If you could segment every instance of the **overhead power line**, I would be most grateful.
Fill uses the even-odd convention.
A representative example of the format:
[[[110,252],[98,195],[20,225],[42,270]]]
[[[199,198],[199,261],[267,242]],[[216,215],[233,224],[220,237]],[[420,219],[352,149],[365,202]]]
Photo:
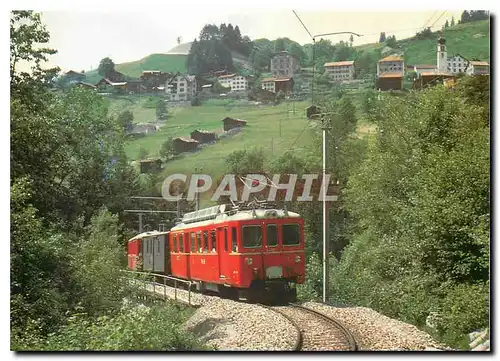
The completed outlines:
[[[431,27],[433,27],[437,22],[447,11],[445,11],[447,10],[443,11],[439,17],[435,20]]]

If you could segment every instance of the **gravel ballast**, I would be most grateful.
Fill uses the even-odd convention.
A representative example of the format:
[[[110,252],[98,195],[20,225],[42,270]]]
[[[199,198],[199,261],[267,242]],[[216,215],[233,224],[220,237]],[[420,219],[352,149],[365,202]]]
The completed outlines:
[[[437,342],[428,334],[420,330],[414,326],[385,316],[369,308],[361,307],[337,307],[311,302],[306,302],[303,306],[316,310],[343,323],[356,338],[360,351],[368,351],[372,350],[381,351],[401,351],[433,349],[445,349],[445,347]]]
[[[263,307],[210,296],[211,300],[206,299],[203,306],[199,308],[185,324],[186,329],[194,333],[209,346],[214,347],[218,350],[232,350],[236,351],[253,350],[286,351],[294,349],[297,336],[296,329],[285,317],[275,312]]]

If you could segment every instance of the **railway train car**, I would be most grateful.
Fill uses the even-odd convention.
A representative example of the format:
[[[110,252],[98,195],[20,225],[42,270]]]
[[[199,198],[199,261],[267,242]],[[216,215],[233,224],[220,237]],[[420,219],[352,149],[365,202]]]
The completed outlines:
[[[296,285],[305,281],[304,223],[299,214],[282,209],[251,208],[243,209],[236,207],[226,210],[226,205],[220,205],[185,214],[181,222],[167,232],[156,231],[139,234],[128,241],[128,267],[131,269],[163,274],[194,281],[199,291],[210,291],[218,293],[222,296],[237,299],[260,300],[271,297],[293,302],[296,298]]]

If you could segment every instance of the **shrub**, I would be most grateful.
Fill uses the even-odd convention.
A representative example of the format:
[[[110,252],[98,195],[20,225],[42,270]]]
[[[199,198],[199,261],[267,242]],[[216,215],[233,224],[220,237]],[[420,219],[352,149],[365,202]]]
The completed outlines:
[[[187,316],[186,309],[171,302],[164,305],[154,306],[150,308],[140,305],[125,306],[118,314],[111,316],[101,316],[96,319],[91,319],[80,313],[69,318],[69,322],[56,334],[50,335],[45,342],[33,346],[33,350],[54,351],[174,351],[200,350],[205,348],[193,335],[182,328],[182,324]]]
[[[441,331],[445,340],[452,344],[460,341],[462,336],[475,330],[489,326],[489,282],[476,285],[464,284],[459,284],[455,286],[449,291],[444,299],[442,310],[442,320]]]

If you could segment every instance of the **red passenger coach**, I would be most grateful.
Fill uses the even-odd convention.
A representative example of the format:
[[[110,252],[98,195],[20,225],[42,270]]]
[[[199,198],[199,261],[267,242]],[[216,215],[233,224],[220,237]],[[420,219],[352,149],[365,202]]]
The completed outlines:
[[[166,274],[196,282],[198,290],[217,292],[224,296],[233,298],[260,299],[265,295],[292,302],[296,297],[295,285],[304,281],[305,274],[304,239],[304,226],[302,218],[296,213],[280,209],[226,209],[225,204],[185,214],[181,223],[172,228],[169,232],[148,232],[137,236],[129,241],[129,268],[138,269],[137,265],[142,262],[142,270],[149,271]],[[154,243],[153,248],[148,248],[148,243]]]

